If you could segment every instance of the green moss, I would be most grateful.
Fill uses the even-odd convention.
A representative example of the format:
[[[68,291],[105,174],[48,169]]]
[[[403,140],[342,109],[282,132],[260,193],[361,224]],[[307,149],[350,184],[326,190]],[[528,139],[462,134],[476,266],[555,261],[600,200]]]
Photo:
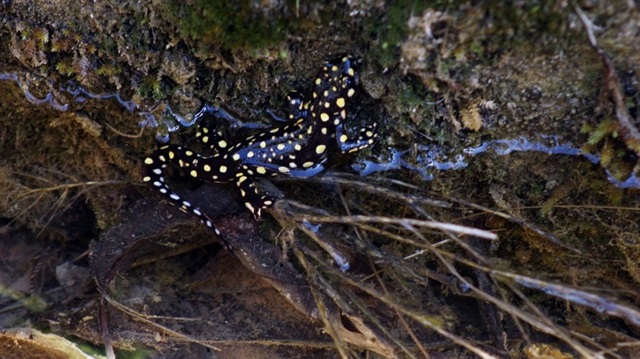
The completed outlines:
[[[399,94],[399,101],[404,105],[410,109],[422,105],[425,101],[424,95],[428,93],[425,88],[420,84],[416,82],[413,82],[412,85],[404,87]]]
[[[142,81],[140,86],[138,89],[139,95],[142,97],[150,97],[157,101],[165,98],[167,92],[163,87],[163,83],[157,77],[153,76],[146,76]]]
[[[47,30],[45,29],[41,29],[37,28],[36,30],[35,28],[33,35],[38,43],[38,47],[41,49],[45,49],[46,44],[49,42],[49,34]]]
[[[56,63],[55,67],[58,73],[64,76],[71,76],[75,75],[75,71],[72,64],[71,59],[65,59]]]
[[[560,35],[567,32],[566,21],[567,13],[572,10],[561,3],[549,0],[545,0],[526,2],[507,2],[492,0],[485,8],[488,13],[488,18],[492,20],[496,24],[494,34],[501,36],[491,38],[494,45],[511,47],[516,44],[528,44],[552,39],[556,40],[562,38]],[[549,33],[554,35],[548,38]]]
[[[617,121],[612,119],[608,119],[603,121],[595,128],[583,126],[582,131],[589,133],[589,138],[587,142],[588,144],[593,145],[600,143],[604,139],[609,136],[615,138],[618,136],[617,129]]]
[[[252,6],[253,2],[247,0],[235,1],[217,1],[195,0],[188,4],[181,1],[172,0],[167,3],[166,14],[176,25],[181,36],[198,43],[201,47],[206,48],[210,46],[221,46],[228,49],[239,48],[247,49],[264,47],[284,40],[289,28],[288,19],[267,13],[259,8]]]
[[[121,69],[116,66],[117,65],[111,64],[103,64],[103,65],[99,67],[96,71],[97,74],[100,75],[108,77],[119,75],[121,73]]]
[[[411,0],[400,0],[389,4],[384,16],[380,17],[379,20],[370,22],[366,28],[364,33],[373,37],[372,42],[378,46],[370,50],[369,56],[373,56],[380,64],[382,68],[392,66],[397,63],[400,51],[400,45],[405,39],[407,31],[407,24],[411,15],[420,14],[427,7],[424,3]]]
[[[431,118],[425,114],[431,111],[432,107],[431,103],[433,102],[432,93],[428,90],[424,84],[416,79],[416,80],[410,82],[400,90],[398,98],[399,103],[402,107],[401,111],[407,113],[422,113],[425,118]]]
[[[624,180],[632,173],[635,165],[633,161],[629,161],[629,158],[633,158],[635,155],[632,149],[620,138],[619,127],[617,120],[608,117],[596,125],[586,124],[582,126],[581,131],[589,135],[587,142],[583,147],[583,150],[588,153],[599,152],[601,165],[608,170],[613,177],[619,180]]]

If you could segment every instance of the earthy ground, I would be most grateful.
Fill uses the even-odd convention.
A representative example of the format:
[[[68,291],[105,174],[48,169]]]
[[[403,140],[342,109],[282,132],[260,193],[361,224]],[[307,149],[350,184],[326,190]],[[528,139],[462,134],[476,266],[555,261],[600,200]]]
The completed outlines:
[[[0,1],[0,354],[0,358],[115,356],[122,358],[270,358],[398,357],[631,358],[640,356],[640,109],[640,5],[633,1],[595,2],[484,2],[480,4],[452,1],[348,1],[330,5],[303,1],[179,2]],[[252,124],[268,125],[286,113],[285,96],[292,90],[309,91],[322,62],[350,53],[361,60],[361,89],[349,109],[349,129],[378,122],[380,137],[375,146],[355,154],[332,156],[325,174],[311,179],[276,179],[260,184],[281,199],[262,221],[254,222],[229,185],[202,184],[174,170],[169,177],[173,187],[210,216],[223,233],[224,241],[157,197],[141,183],[142,160],[164,139],[198,148],[194,126],[185,126],[204,104],[219,107],[246,124],[232,130],[232,139],[245,136]]]

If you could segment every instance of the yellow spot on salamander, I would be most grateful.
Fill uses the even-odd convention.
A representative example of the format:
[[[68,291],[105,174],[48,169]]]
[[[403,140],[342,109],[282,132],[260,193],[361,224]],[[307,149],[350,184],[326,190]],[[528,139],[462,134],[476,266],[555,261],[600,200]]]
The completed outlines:
[[[194,153],[192,151],[188,150],[184,152],[186,153],[185,154],[188,156],[192,156]]]
[[[326,146],[321,144],[316,147],[316,152],[317,154],[321,154],[325,152],[326,148]]]
[[[312,167],[315,164],[312,162],[305,162],[304,164],[303,162],[303,167],[306,168]]]
[[[284,150],[285,146],[284,144],[280,143],[277,145],[277,149],[280,150]]]
[[[240,155],[236,153],[236,154],[233,155],[232,158],[234,161],[238,161],[240,159]]]
[[[153,159],[151,158],[146,158],[144,162],[145,164],[149,165],[153,164]]]
[[[171,150],[168,154],[169,158],[172,159],[175,157],[175,153],[172,151]]]
[[[336,102],[337,106],[341,108],[342,108],[346,105],[345,100],[343,97],[341,97],[336,100]]]
[[[339,139],[341,143],[345,143],[348,139],[348,136],[344,134],[342,135],[341,135]]]
[[[266,174],[266,168],[261,166],[256,168],[256,172],[260,174]]]
[[[149,182],[151,179],[151,177],[147,176],[143,178],[144,183],[145,182]]]
[[[328,114],[326,113],[322,113],[321,112],[320,117],[323,122],[325,122],[329,121],[329,117],[330,118]]]
[[[220,166],[219,168],[219,172],[222,173],[226,173],[228,168],[227,167],[223,165],[224,166]]]
[[[286,167],[282,166],[278,168],[279,172],[284,173],[289,173],[290,171],[290,169]]]
[[[202,142],[206,144],[207,143],[209,138],[208,136],[204,136],[202,139]]]
[[[210,172],[211,171],[211,167],[208,165],[204,165],[203,168],[206,172]]]
[[[355,93],[355,90],[352,88],[348,90],[347,95],[348,97],[352,97]]]
[[[198,176],[197,171],[193,170],[191,172],[190,170],[190,174],[192,177],[196,177]]]
[[[226,148],[228,144],[227,143],[225,140],[221,140],[218,142],[218,146],[221,148]]]

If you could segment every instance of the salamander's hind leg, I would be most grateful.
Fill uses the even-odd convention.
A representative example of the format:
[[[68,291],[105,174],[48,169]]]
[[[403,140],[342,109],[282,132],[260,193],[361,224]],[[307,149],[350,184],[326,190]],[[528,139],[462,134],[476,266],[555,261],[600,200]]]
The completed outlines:
[[[350,152],[355,152],[372,145],[378,136],[377,129],[377,122],[361,129],[355,139],[351,139],[345,132],[344,126],[341,124],[336,127],[336,139],[338,147],[343,153]]]
[[[262,210],[273,206],[275,199],[268,195],[259,193],[257,188],[253,179],[245,175],[241,175],[236,182],[245,205],[257,220],[262,216]]]
[[[149,185],[153,190],[159,193],[167,200],[178,207],[181,211],[195,216],[199,219],[201,223],[214,230],[217,235],[220,235],[220,231],[214,226],[212,222],[200,209],[193,207],[191,203],[183,199],[168,186],[164,179],[165,170],[168,165],[173,165],[179,167],[189,167],[194,158],[200,158],[200,156],[181,146],[172,145],[168,145],[157,150],[144,160],[144,168],[143,181]]]

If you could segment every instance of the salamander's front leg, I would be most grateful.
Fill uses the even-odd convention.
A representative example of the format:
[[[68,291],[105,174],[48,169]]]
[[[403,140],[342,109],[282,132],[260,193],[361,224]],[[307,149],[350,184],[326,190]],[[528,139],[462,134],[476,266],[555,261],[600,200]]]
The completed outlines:
[[[294,91],[287,95],[288,115],[289,120],[294,121],[308,117],[308,108],[309,104],[304,102],[304,97],[300,92]]]
[[[201,223],[214,230],[216,234],[220,235],[220,231],[214,226],[212,222],[200,209],[193,207],[191,203],[183,199],[169,187],[165,181],[164,175],[165,170],[168,165],[173,165],[179,167],[190,167],[194,159],[200,158],[200,156],[181,146],[172,145],[164,146],[157,150],[144,160],[144,170],[143,181],[149,185],[153,190],[159,193],[172,204],[176,205],[181,211],[195,216],[199,219]]]
[[[275,198],[268,195],[259,193],[254,181],[251,177],[244,175],[240,175],[237,180],[236,184],[238,187],[246,207],[249,209],[256,219],[260,219],[262,212],[262,210],[273,206]]]
[[[338,147],[343,153],[357,151],[367,147],[373,144],[378,136],[377,131],[377,122],[361,129],[355,139],[350,139],[346,133],[343,125],[341,122],[336,128],[336,139]]]
[[[207,121],[203,121],[199,123],[197,132],[196,137],[199,141],[208,146],[214,153],[218,153],[226,150],[229,145],[225,138],[224,133],[221,129],[213,130],[205,123]]]
[[[282,122],[294,122],[300,119],[305,119],[308,115],[308,103],[305,103],[301,92],[293,91],[288,94],[286,103],[288,110],[286,119],[282,118],[278,116],[270,110],[267,110],[267,112],[275,121]]]

